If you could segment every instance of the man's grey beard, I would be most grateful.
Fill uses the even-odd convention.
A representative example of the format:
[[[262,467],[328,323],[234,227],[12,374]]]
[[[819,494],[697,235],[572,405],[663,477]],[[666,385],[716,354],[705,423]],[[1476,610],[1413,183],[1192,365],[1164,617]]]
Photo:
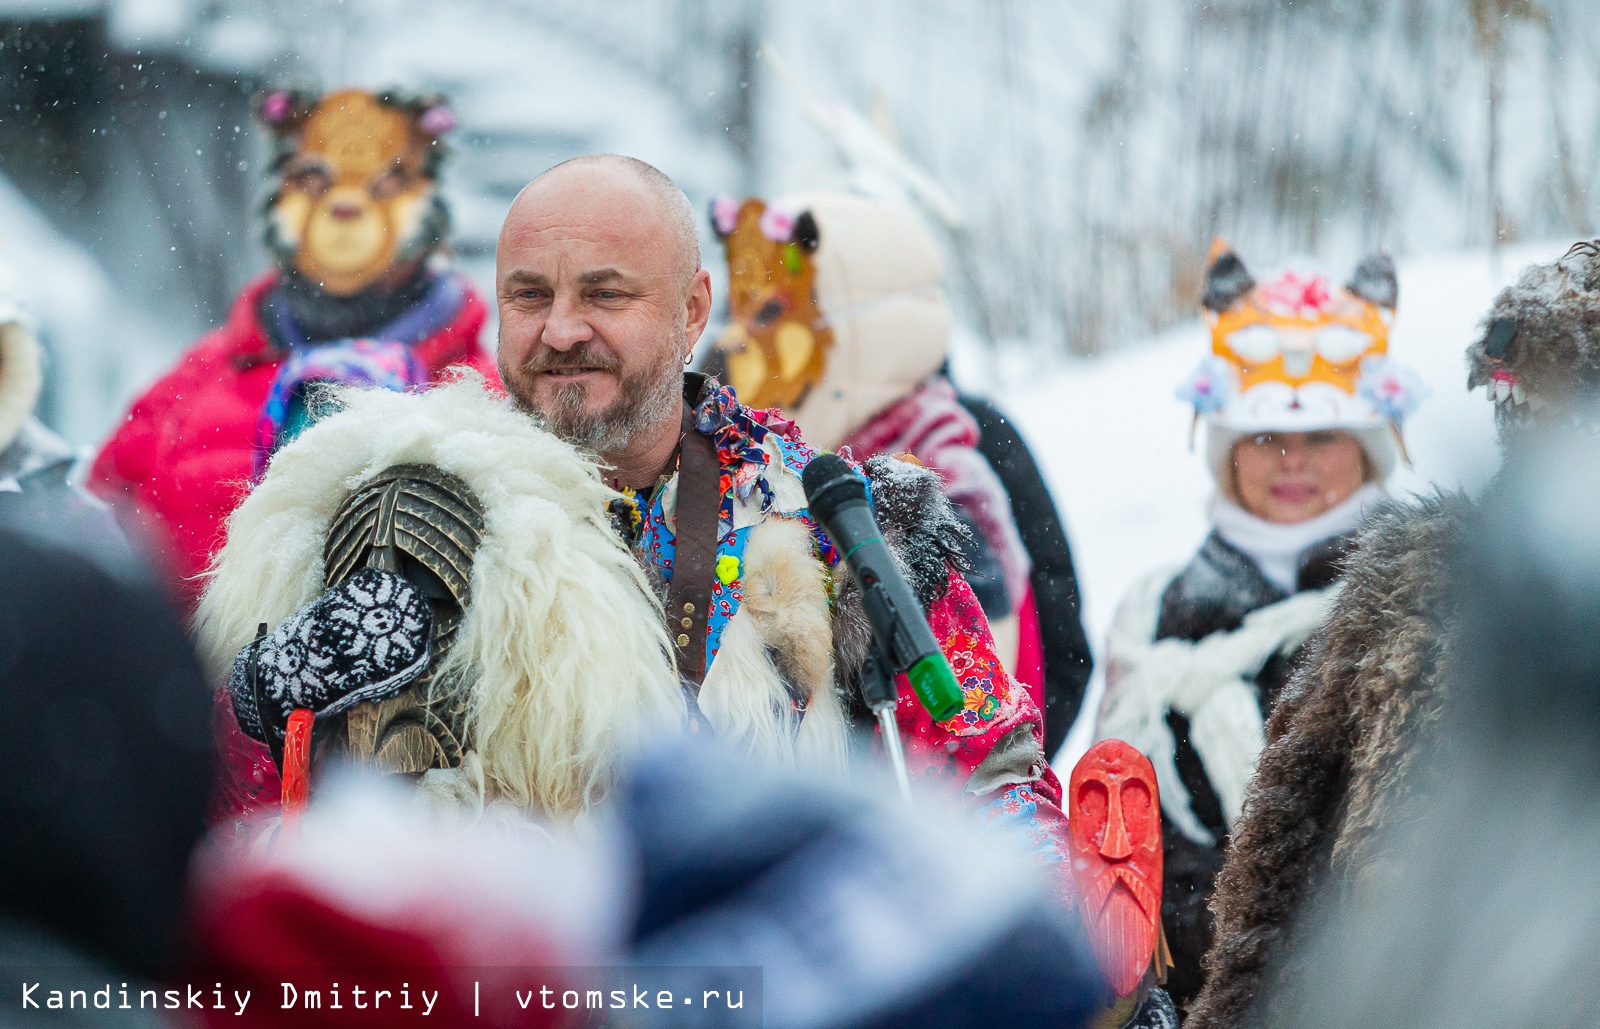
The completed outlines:
[[[565,441],[601,456],[617,456],[629,451],[643,432],[666,420],[681,404],[683,375],[676,354],[685,351],[686,327],[677,327],[677,347],[667,350],[663,361],[631,377],[621,377],[618,398],[600,412],[585,411],[588,387],[576,384],[557,387],[547,409],[540,409],[531,402],[531,398],[512,394],[518,406],[539,418],[546,428]],[[571,351],[568,356],[579,357],[578,351]]]

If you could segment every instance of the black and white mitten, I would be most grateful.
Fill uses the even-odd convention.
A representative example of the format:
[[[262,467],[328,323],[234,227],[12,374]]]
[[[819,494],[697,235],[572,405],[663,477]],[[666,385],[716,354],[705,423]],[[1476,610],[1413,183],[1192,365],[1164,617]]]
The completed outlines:
[[[297,708],[309,708],[318,718],[343,712],[362,702],[385,699],[399,694],[426,671],[431,657],[432,610],[419,590],[403,577],[368,567],[328,590],[282,623],[275,631],[256,640],[237,655],[228,681],[232,704],[241,729],[252,738],[269,743],[281,742],[289,715]]]

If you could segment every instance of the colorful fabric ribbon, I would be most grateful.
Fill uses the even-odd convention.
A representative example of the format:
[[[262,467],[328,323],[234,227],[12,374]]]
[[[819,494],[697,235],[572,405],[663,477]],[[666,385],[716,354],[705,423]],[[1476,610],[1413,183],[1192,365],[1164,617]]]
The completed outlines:
[[[368,337],[312,343],[295,323],[285,303],[270,303],[267,308],[278,337],[288,348],[288,356],[281,362],[256,425],[254,478],[260,479],[272,454],[324,413],[313,409],[306,389],[315,382],[403,391],[419,387],[430,381],[427,369],[412,349],[439,331],[458,313],[466,296],[462,283],[455,275],[437,275],[422,298],[398,318]]]

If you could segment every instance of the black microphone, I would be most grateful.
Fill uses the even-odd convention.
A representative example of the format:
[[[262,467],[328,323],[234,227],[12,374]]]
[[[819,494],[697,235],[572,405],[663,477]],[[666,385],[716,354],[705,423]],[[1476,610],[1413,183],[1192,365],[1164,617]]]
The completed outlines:
[[[905,671],[918,697],[935,721],[944,722],[962,710],[963,695],[928,623],[926,615],[891,554],[867,499],[866,481],[842,459],[834,455],[820,455],[809,462],[801,477],[810,513],[834,541],[862,593],[864,608],[890,675]],[[873,697],[868,696],[869,705],[877,707]]]

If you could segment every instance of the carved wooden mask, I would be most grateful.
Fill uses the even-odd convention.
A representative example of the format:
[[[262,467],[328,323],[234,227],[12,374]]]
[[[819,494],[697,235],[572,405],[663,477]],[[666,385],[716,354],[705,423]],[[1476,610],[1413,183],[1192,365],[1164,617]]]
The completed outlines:
[[[325,583],[331,587],[364,567],[377,567],[406,577],[428,598],[434,614],[433,665],[416,684],[396,698],[357,705],[345,717],[343,741],[333,740],[355,759],[395,772],[414,774],[457,766],[468,743],[464,738],[467,699],[465,683],[440,680],[438,670],[444,665],[470,598],[471,567],[485,528],[481,505],[469,487],[458,478],[430,465],[403,465],[381,471],[350,496],[335,515],[325,546]]]
[[[1081,915],[1095,955],[1118,998],[1134,994],[1152,962],[1160,935],[1160,911],[1163,874],[1163,853],[1158,791],[1153,766],[1139,751],[1121,740],[1104,740],[1091,747],[1072,771],[1068,788],[1070,849]]]

